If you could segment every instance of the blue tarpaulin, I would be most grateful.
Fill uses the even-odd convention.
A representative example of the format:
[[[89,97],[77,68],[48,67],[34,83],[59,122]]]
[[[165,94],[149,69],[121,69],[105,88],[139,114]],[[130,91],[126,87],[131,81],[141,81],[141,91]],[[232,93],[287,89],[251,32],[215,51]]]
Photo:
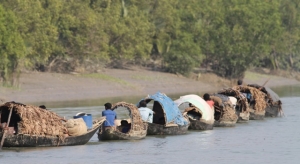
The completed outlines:
[[[178,107],[171,98],[170,98],[164,94],[159,92],[155,93],[157,94],[150,95],[145,99],[141,99],[144,100],[148,99],[147,100],[151,99],[160,103],[164,111],[164,113],[166,117],[166,124],[173,123],[180,125],[187,125],[188,123],[184,118]]]

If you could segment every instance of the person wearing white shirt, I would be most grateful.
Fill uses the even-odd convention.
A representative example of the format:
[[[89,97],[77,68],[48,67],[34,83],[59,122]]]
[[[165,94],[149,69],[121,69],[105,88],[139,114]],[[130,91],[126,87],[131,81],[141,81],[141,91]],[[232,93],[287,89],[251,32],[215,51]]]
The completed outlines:
[[[140,108],[138,108],[143,121],[151,123],[153,122],[153,113],[154,113],[151,109],[147,108],[147,104],[143,99],[141,102],[140,100],[139,107]]]

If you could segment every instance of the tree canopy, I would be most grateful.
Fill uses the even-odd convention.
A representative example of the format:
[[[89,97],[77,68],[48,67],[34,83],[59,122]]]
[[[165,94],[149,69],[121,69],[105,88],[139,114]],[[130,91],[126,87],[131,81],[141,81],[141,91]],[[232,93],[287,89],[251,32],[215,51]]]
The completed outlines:
[[[93,72],[103,67],[125,68],[129,65],[138,65],[151,67],[163,71],[188,75],[196,67],[210,66],[213,71],[220,76],[228,78],[238,78],[243,77],[245,71],[251,67],[266,67],[275,70],[279,69],[300,71],[300,56],[299,52],[300,30],[300,2],[296,0],[187,0],[150,0],[146,1],[130,0],[68,0],[64,1],[58,0],[0,0],[0,77],[1,83],[13,83],[18,76],[19,71],[25,69],[42,71],[63,72],[82,71]]]

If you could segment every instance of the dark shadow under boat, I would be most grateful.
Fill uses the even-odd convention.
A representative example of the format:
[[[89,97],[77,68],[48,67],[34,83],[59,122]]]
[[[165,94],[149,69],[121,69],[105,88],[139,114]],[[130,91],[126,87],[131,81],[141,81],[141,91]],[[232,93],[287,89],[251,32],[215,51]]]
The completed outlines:
[[[0,109],[1,111],[6,109],[13,110],[12,116],[20,118],[18,125],[19,129],[17,134],[6,133],[4,141],[3,147],[45,147],[62,146],[66,146],[83,145],[87,143],[97,131],[104,121],[105,117],[99,119],[94,121],[91,129],[90,129],[85,133],[81,135],[75,136],[53,135],[48,135],[26,134],[22,134],[22,125],[24,125],[23,121],[25,120],[26,114],[19,116],[18,114],[22,113],[21,109],[23,110],[35,109],[37,111],[42,110],[40,114],[43,113],[42,115],[46,113],[49,115],[51,112],[52,120],[53,121],[61,122],[63,120],[55,120],[56,118],[63,119],[58,117],[52,112],[44,109],[34,108],[33,106],[16,103],[12,102],[8,102],[1,106]],[[2,140],[3,134],[3,130],[0,134],[0,140]],[[34,112],[30,112],[31,116],[35,114]],[[10,120],[15,121],[15,117]],[[34,120],[37,122],[40,120]]]
[[[114,111],[118,108],[126,108],[129,112],[130,119],[123,120],[119,120],[121,123],[121,125],[117,125],[113,127],[107,127],[101,126],[98,133],[98,139],[101,140],[134,140],[141,139],[145,138],[147,134],[147,130],[148,126],[147,123],[143,122],[137,107],[133,104],[128,103],[124,102],[119,102],[115,104],[114,104],[112,108]],[[124,128],[126,129],[124,132]],[[119,121],[114,121],[117,122]]]
[[[177,106],[172,99],[162,93],[158,92],[157,93],[153,95],[149,95],[149,96],[141,100],[145,100],[148,105],[150,103],[149,102],[153,101],[153,105],[152,109],[154,112],[153,118],[153,122],[152,123],[148,123],[148,126],[147,135],[178,135],[187,133],[189,125],[189,121],[184,117]]]
[[[183,111],[183,116],[188,118],[190,122],[190,124],[189,129],[194,130],[211,130],[213,129],[214,121],[214,110],[208,105],[206,101],[199,96],[197,95],[190,94],[190,95],[181,96],[180,98],[174,101],[176,105],[180,108],[179,109]]]

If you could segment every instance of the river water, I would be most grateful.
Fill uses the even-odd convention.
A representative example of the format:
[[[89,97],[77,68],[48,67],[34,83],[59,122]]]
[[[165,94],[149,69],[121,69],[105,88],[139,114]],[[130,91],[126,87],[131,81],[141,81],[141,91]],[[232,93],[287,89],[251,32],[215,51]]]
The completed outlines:
[[[226,128],[219,127],[209,131],[189,131],[188,134],[175,136],[147,136],[144,140],[128,141],[98,141],[97,135],[94,135],[90,141],[85,145],[64,147],[32,148],[4,148],[0,153],[0,164],[21,163],[27,164],[40,163],[63,163],[78,164],[87,163],[91,164],[112,163],[148,164],[163,163],[186,163],[233,164],[248,164],[259,163],[264,164],[268,163],[277,164],[296,164],[300,163],[300,131],[299,124],[300,112],[299,108],[300,104],[300,85],[291,89],[291,87],[273,88],[281,97],[283,104],[284,117],[272,118],[267,118],[261,121],[251,121],[247,123],[238,124],[234,127]],[[76,106],[69,107],[58,107],[50,109],[61,115],[70,118],[78,112],[83,112],[92,113],[94,118],[99,116],[104,107],[100,105],[96,106]],[[118,115],[122,117],[126,113],[118,111]],[[138,99],[136,99],[130,103],[136,103]],[[112,98],[111,100],[103,100],[114,102]]]

